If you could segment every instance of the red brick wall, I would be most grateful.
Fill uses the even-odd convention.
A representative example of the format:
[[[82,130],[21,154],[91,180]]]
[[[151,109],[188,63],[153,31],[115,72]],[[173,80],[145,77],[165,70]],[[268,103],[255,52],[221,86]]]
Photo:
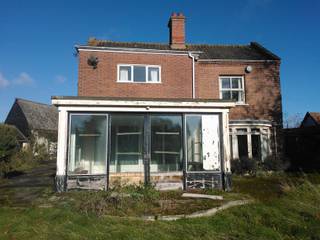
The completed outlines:
[[[78,96],[85,96],[131,97],[136,98],[192,98],[192,60],[186,55],[143,54],[133,53],[89,52],[84,51],[80,51],[79,56],[79,65]],[[237,75],[244,76],[245,82],[245,91],[246,105],[241,105],[231,109],[230,115],[230,119],[262,119],[273,120],[281,123],[282,118],[280,86],[279,81],[279,62],[266,63],[258,62],[254,63],[222,62],[210,63],[196,62],[196,97],[207,99],[219,99],[219,75]],[[117,64],[140,64],[161,65],[161,76],[161,84],[141,83],[117,83]],[[98,66],[95,70],[87,64],[87,60],[90,55],[98,56],[99,60]],[[253,68],[252,73],[246,73],[244,68],[250,64]]]
[[[239,105],[230,110],[230,119],[258,119],[273,120],[280,123],[282,120],[281,98],[279,72],[279,63],[265,63],[259,62],[253,63],[221,62],[217,63],[196,63],[196,78],[197,82],[196,89],[196,98],[219,98],[219,76],[224,75],[238,75],[244,77],[245,89],[245,105]],[[245,73],[245,66],[251,65],[253,69],[251,73]]]
[[[154,54],[124,53],[98,52],[94,52],[80,51],[79,56],[78,96],[96,96],[146,98],[192,98],[192,60],[186,55],[174,55]],[[157,84],[149,83],[117,83],[117,64],[136,64],[159,65],[161,66],[161,83]],[[99,61],[98,66],[95,70],[87,64],[87,60],[90,55],[98,56]]]

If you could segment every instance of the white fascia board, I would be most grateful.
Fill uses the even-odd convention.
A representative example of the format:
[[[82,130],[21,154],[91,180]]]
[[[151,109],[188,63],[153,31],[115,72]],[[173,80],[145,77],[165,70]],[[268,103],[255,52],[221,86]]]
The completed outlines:
[[[87,106],[94,107],[109,107],[141,108],[174,108],[172,109],[181,108],[226,108],[228,109],[235,106],[235,102],[222,102],[200,101],[196,102],[192,101],[168,101],[138,100],[98,100],[92,99],[94,100],[86,99],[52,99],[52,104],[58,106],[83,106],[83,107]]]
[[[229,109],[225,108],[173,108],[165,107],[167,108],[160,107],[162,108],[152,107],[106,107],[100,106],[102,107],[75,106],[60,106],[58,107],[59,111],[76,112],[141,112],[148,113],[146,112],[154,113],[156,112],[173,113],[216,113],[229,112]]]
[[[118,47],[120,48],[112,47],[96,47],[80,46],[76,46],[76,49],[79,51],[98,52],[110,52],[125,53],[144,54],[157,54],[176,55],[189,55],[189,53],[202,53],[198,51],[185,51],[165,50],[152,49],[134,48],[128,48]]]

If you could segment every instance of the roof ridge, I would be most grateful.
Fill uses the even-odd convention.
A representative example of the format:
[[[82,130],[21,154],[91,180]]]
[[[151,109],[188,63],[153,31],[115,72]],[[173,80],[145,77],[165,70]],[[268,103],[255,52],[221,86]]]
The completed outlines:
[[[89,38],[88,43],[89,45],[93,44],[94,45],[98,43],[112,43],[131,44],[144,44],[157,45],[161,45],[166,46],[171,45],[167,43],[153,42],[148,42],[130,41],[119,41],[107,40],[101,39]],[[232,47],[248,47],[251,45],[247,44],[222,44],[204,43],[186,43],[187,46],[207,46]]]
[[[92,39],[90,37],[87,43],[90,45],[90,44],[105,43],[114,43],[131,44],[136,44],[134,43],[141,44],[148,44],[159,45],[163,45],[165,46],[170,44],[155,42],[147,42],[131,41],[116,41],[110,40],[94,39],[96,38]]]
[[[17,101],[28,102],[35,104],[49,106],[50,107],[54,107],[54,106],[47,104],[39,102],[34,101],[32,100],[20,98],[15,98],[16,103]]]

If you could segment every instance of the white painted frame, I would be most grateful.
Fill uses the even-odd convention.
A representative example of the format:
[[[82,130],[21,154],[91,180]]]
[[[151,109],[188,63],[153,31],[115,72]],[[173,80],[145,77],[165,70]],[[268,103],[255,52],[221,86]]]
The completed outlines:
[[[238,147],[238,141],[237,136],[239,135],[243,135],[247,136],[247,142],[248,158],[252,158],[252,144],[251,135],[260,135],[261,143],[260,143],[262,148],[264,144],[267,144],[267,156],[271,154],[271,146],[270,142],[271,132],[271,127],[273,127],[269,124],[264,124],[260,123],[250,124],[241,123],[237,124],[230,124],[229,126],[231,131],[229,136],[231,136],[232,140],[232,159],[237,159],[239,158]],[[237,133],[237,129],[246,129],[246,134],[239,134]],[[252,133],[252,129],[259,129],[260,133]],[[263,162],[265,158],[264,159],[262,155],[261,157],[261,161]],[[262,138],[267,138],[265,139]]]
[[[140,83],[144,84],[149,83],[153,84],[157,84],[161,83],[161,67],[160,65],[156,65],[138,64],[117,64],[117,82],[120,83],[136,83],[140,84]],[[145,73],[146,81],[144,82],[135,82],[134,79],[134,66],[146,67],[145,68]],[[131,69],[131,80],[127,81],[124,81],[120,79],[120,67],[123,67],[130,67]],[[159,72],[159,78],[157,82],[153,82],[148,80],[148,72],[149,68],[158,68]]]
[[[219,77],[219,98],[222,99],[222,91],[238,91],[238,92],[242,91],[243,95],[243,101],[236,101],[236,104],[239,105],[244,105],[246,102],[245,89],[244,80],[244,76],[239,75],[239,76],[234,75],[228,76],[230,75],[222,75],[220,76]],[[232,78],[241,78],[241,80],[242,88],[232,88]],[[222,78],[229,78],[230,80],[229,79],[230,84],[230,88],[226,89],[228,88],[223,89],[222,86]],[[231,98],[230,100],[232,100]]]

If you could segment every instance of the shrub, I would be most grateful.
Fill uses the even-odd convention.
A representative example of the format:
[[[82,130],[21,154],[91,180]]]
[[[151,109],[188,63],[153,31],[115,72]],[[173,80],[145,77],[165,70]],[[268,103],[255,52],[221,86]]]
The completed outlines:
[[[34,158],[32,150],[29,148],[25,149],[22,149],[14,154],[8,159],[0,162],[0,173],[5,177],[9,177],[12,173],[12,175],[23,172],[27,170],[32,168],[37,165],[38,161]]]
[[[4,124],[0,124],[0,161],[7,161],[10,156],[11,156],[18,151],[19,147],[18,140],[18,133],[17,129],[9,125]]]
[[[261,165],[262,165],[262,170],[269,171],[282,171],[286,170],[289,166],[289,163],[283,159],[281,158],[270,155],[265,159],[264,160]]]
[[[257,170],[257,160],[250,158],[238,158],[240,159],[236,159],[232,160],[231,165],[231,169],[233,173],[240,174],[255,174]]]

